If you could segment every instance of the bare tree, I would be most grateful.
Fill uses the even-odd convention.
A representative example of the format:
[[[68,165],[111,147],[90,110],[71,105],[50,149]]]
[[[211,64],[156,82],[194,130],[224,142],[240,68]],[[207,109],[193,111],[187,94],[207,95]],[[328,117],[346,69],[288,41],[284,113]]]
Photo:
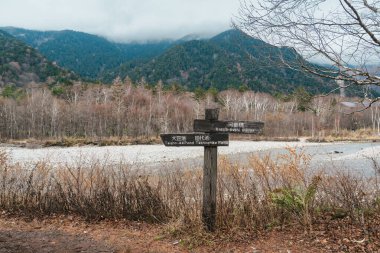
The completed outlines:
[[[345,81],[348,86],[354,84],[366,87],[370,85],[380,85],[379,69],[373,69],[374,65],[378,64],[380,59],[380,0],[374,0],[245,0],[241,0],[240,12],[235,21],[235,26],[250,35],[276,46],[293,48],[299,53],[295,56],[303,55],[292,61],[283,59],[282,63],[293,69],[304,71],[323,77]],[[327,63],[333,67],[321,68],[309,63],[309,60]]]

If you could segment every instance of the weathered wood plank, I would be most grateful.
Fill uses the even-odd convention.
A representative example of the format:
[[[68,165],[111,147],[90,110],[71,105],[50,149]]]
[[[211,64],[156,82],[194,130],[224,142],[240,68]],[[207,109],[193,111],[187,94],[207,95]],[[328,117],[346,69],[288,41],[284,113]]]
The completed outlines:
[[[194,122],[194,132],[221,132],[226,133],[249,134],[260,134],[263,132],[264,124],[263,122],[243,121],[223,121],[211,120],[207,120],[196,119]]]
[[[205,109],[205,118],[206,120],[210,120],[213,121],[218,119],[219,113],[219,109]]]
[[[203,223],[210,232],[215,231],[216,211],[216,204],[217,170],[217,147],[210,147],[204,146],[204,162],[203,185],[203,196],[202,217]],[[217,121],[219,114],[219,109],[206,109],[205,114],[205,119],[211,121]]]
[[[228,134],[224,133],[189,133],[187,134],[161,134],[160,136],[165,146],[178,146],[176,147],[183,146],[229,146],[229,138]]]
[[[203,222],[206,228],[210,231],[215,231],[216,211],[216,203],[217,181],[217,147],[204,147],[204,161],[203,184],[203,197],[202,218]]]

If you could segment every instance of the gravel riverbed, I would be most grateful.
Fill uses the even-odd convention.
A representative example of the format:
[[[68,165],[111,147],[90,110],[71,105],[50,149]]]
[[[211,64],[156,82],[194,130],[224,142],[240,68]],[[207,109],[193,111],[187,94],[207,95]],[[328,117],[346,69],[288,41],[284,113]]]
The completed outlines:
[[[94,146],[70,147],[66,148],[62,147],[55,147],[31,149],[18,147],[1,147],[7,152],[10,163],[18,163],[22,165],[32,165],[38,162],[44,161],[54,165],[67,165],[84,164],[96,161],[107,164],[123,163],[128,164],[146,164],[168,162],[195,158],[203,156],[203,147],[166,147],[162,145],[132,145],[128,146],[106,146],[102,147]],[[224,155],[230,155],[242,153],[249,153],[263,151],[273,149],[281,149],[287,147],[323,146],[327,144],[292,142],[273,142],[231,141],[229,147],[218,147],[218,153]]]
[[[59,147],[40,148],[32,149],[6,146],[1,148],[8,154],[9,162],[13,164],[17,163],[25,167],[31,167],[40,162],[46,162],[54,166],[88,166],[92,164],[97,163],[103,166],[107,166],[121,163],[142,168],[160,168],[168,166],[184,166],[193,165],[198,166],[202,164],[203,151],[203,147],[166,147],[162,145],[131,145],[129,146],[106,146],[102,147],[94,146],[70,147],[69,148]],[[380,143],[319,143],[297,142],[241,141],[230,141],[229,147],[219,147],[217,152],[221,155],[225,155],[240,162],[246,161],[248,156],[253,153],[261,154],[270,152],[273,155],[286,152],[285,148],[290,147],[302,149],[311,155],[315,166],[325,166],[331,164],[341,164],[346,167],[350,167],[354,169],[360,168],[360,169],[369,167],[371,163],[368,158],[374,158],[380,163]]]

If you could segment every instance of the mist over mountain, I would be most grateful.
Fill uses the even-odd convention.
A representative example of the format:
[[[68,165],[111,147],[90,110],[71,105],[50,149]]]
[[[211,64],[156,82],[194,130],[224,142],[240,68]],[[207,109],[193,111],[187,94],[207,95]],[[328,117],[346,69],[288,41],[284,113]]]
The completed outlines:
[[[0,28],[22,41],[23,41],[32,47],[38,50],[50,60],[56,62],[61,66],[72,70],[76,73],[85,78],[96,80],[101,77],[105,71],[112,69],[127,61],[137,59],[144,59],[154,57],[162,52],[171,45],[172,41],[165,41],[141,43],[131,43],[125,44],[112,42],[102,37],[81,32],[68,30],[60,31],[49,31],[43,32],[10,27]]]
[[[80,75],[84,79],[109,83],[118,76],[122,78],[129,76],[133,81],[137,82],[143,79],[148,83],[154,85],[160,80],[166,85],[178,84],[190,90],[200,87],[206,89],[213,87],[219,90],[242,87],[262,92],[275,93],[290,93],[300,86],[312,93],[328,92],[335,87],[335,83],[303,72],[293,70],[277,64],[280,58],[286,61],[292,61],[301,57],[292,48],[279,48],[253,38],[237,30],[230,30],[219,34],[211,38],[201,34],[192,34],[176,40],[153,41],[142,43],[119,43],[110,41],[102,37],[85,33],[68,30],[58,31],[35,31],[10,27],[2,28],[3,30],[37,50],[49,60]]]
[[[245,87],[257,91],[272,93],[280,92],[289,93],[301,85],[314,94],[330,91],[335,85],[334,83],[306,73],[293,70],[277,64],[280,58],[290,62],[302,57],[290,48],[278,48],[251,37],[237,30],[229,30],[209,39],[202,39],[186,41],[176,44],[160,55],[146,62],[127,62],[110,74],[107,79],[117,76],[123,77],[128,76],[133,80],[137,81],[143,78],[149,83],[155,83],[161,80],[166,84],[178,83],[192,90],[199,86],[206,89],[214,87],[220,90],[231,88]]]

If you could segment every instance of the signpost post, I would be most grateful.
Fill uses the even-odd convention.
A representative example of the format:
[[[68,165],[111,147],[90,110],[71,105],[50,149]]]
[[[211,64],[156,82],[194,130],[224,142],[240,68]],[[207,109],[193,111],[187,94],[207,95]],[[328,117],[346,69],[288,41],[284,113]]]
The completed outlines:
[[[203,222],[209,231],[215,231],[216,211],[216,199],[217,177],[217,146],[204,146],[204,156],[203,179],[203,195],[202,218]],[[206,109],[205,114],[205,119],[211,122],[215,122],[218,118],[219,114],[219,109]]]
[[[165,146],[204,146],[203,188],[203,196],[202,219],[205,226],[209,231],[215,231],[216,211],[217,169],[217,146],[229,146],[229,137],[228,133],[247,134],[261,134],[265,123],[261,122],[239,121],[218,121],[219,109],[206,109],[205,112],[205,120],[194,119],[194,132],[204,132],[202,133],[174,134],[161,134],[161,138]]]

